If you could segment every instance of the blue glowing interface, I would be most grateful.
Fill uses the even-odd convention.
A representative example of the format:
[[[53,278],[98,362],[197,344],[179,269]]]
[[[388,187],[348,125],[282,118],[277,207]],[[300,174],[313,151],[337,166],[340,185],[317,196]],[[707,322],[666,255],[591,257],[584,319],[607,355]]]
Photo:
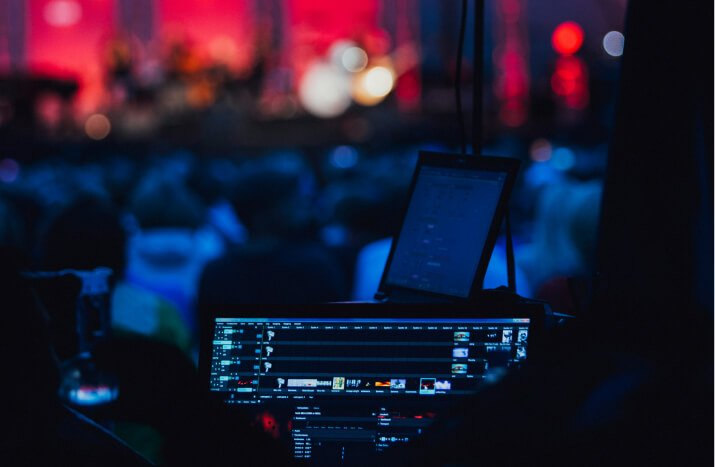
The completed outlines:
[[[413,193],[387,273],[385,282],[389,285],[459,297],[468,297],[472,286],[480,259],[484,251],[489,231],[506,179],[506,173],[485,171],[431,167],[423,167],[419,172]]]
[[[273,435],[289,443],[295,457],[329,465],[350,460],[361,464],[393,444],[406,442],[419,435],[435,415],[457,396],[472,394],[480,384],[509,367],[518,367],[526,359],[530,328],[529,318],[436,319],[318,318],[310,319],[282,318],[215,318],[210,367],[210,390],[226,404],[252,407],[269,420]]]

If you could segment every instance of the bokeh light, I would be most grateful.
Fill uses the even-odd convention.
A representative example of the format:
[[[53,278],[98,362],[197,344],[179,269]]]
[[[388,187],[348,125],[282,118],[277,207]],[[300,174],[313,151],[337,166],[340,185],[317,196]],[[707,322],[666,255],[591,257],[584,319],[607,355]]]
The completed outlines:
[[[388,68],[381,66],[376,66],[367,72],[364,83],[365,89],[369,94],[375,97],[385,97],[392,90],[394,83],[394,78],[392,73]]]
[[[345,39],[334,41],[327,52],[327,57],[331,64],[337,67],[343,67],[343,62],[342,64],[344,54],[346,51],[356,46],[355,42]]]
[[[536,162],[545,162],[551,159],[552,155],[552,147],[551,143],[547,140],[543,138],[536,139],[531,145],[529,152],[531,159]]]
[[[353,167],[357,164],[359,156],[357,149],[351,146],[343,145],[335,148],[330,155],[330,164],[335,167],[341,169],[348,169]]]
[[[581,47],[584,40],[584,35],[583,30],[578,23],[571,21],[567,21],[557,26],[552,36],[552,46],[557,53],[564,55],[574,55]]]
[[[70,27],[76,25],[80,20],[82,16],[82,9],[80,4],[73,0],[53,0],[46,4],[43,10],[43,17],[48,24],[55,27]]]
[[[565,147],[559,147],[553,151],[551,159],[551,165],[558,170],[563,171],[567,171],[574,167],[576,160],[574,152],[570,149]]]
[[[607,54],[613,57],[618,57],[622,56],[624,48],[624,43],[625,39],[623,34],[618,31],[610,31],[604,36],[603,41],[603,47]]]
[[[324,63],[316,63],[310,67],[304,76],[299,89],[299,95],[300,101],[305,110],[318,117],[327,118],[338,116],[345,112],[350,105],[351,101],[350,97],[349,78],[334,66]]]
[[[351,72],[356,73],[364,70],[368,62],[368,57],[366,52],[359,47],[355,46],[356,47],[350,47],[343,52],[341,62],[345,69]]]
[[[84,128],[88,137],[94,140],[101,140],[107,137],[111,130],[111,124],[108,118],[102,114],[93,114],[86,120]]]
[[[392,90],[394,86],[395,80],[393,73],[390,69],[385,66],[375,66],[360,73],[353,82],[353,97],[360,105],[371,106],[381,103]]]

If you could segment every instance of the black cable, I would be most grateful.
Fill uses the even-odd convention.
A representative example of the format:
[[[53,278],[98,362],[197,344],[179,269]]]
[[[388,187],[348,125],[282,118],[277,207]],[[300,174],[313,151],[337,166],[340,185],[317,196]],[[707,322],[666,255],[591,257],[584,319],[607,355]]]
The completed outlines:
[[[467,0],[462,0],[461,16],[460,21],[456,67],[455,86],[456,105],[460,134],[461,155],[466,155],[467,151],[466,134],[466,129],[462,107],[461,87],[463,52],[466,25],[467,7]]]

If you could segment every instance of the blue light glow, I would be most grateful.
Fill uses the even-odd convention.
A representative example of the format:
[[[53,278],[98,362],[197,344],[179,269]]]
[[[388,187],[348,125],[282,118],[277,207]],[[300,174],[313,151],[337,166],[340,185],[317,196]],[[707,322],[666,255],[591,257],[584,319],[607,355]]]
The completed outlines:
[[[574,152],[570,148],[561,147],[554,150],[552,155],[551,162],[554,168],[558,169],[556,170],[566,171],[572,168],[575,164],[576,160]]]
[[[342,169],[348,169],[353,167],[357,164],[359,157],[358,151],[354,147],[343,145],[335,148],[330,155],[330,162],[334,167]]]

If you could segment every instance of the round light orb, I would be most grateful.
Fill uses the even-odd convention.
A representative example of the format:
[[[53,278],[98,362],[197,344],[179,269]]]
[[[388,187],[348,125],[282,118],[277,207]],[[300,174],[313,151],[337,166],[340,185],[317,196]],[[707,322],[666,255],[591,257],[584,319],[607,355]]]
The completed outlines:
[[[388,68],[381,66],[377,66],[370,69],[366,74],[364,82],[365,90],[371,95],[375,97],[385,97],[393,89],[394,83],[394,78],[392,73]]]
[[[342,145],[335,148],[330,155],[330,162],[332,166],[341,169],[349,169],[353,167],[357,164],[359,156],[357,149],[351,146]]]
[[[368,62],[368,54],[361,48],[356,46],[354,47],[350,47],[343,52],[341,62],[343,67],[347,70],[353,73],[356,73],[364,70]]]
[[[351,101],[349,82],[349,78],[333,65],[323,63],[319,63],[311,66],[304,75],[300,85],[298,94],[300,102],[304,109],[313,115],[322,118],[328,118],[335,117],[345,112],[350,105]]]
[[[98,141],[107,137],[111,130],[111,124],[108,118],[102,114],[92,114],[86,121],[84,127],[86,133],[89,138]]]
[[[343,67],[342,62],[344,53],[351,48],[356,47],[355,43],[349,40],[341,39],[333,42],[328,51],[327,56],[330,63],[331,64],[338,67]]]
[[[560,147],[553,151],[551,159],[551,163],[555,169],[562,171],[567,171],[574,167],[576,162],[576,158],[574,153],[571,149],[564,147]]]
[[[613,57],[619,57],[623,55],[624,45],[625,40],[624,36],[621,32],[617,31],[610,31],[604,36],[603,41],[603,47],[607,54]]]
[[[547,140],[543,138],[536,139],[531,145],[529,153],[531,158],[534,162],[545,162],[551,159],[552,155],[552,147],[551,143]]]
[[[80,4],[73,0],[53,0],[46,4],[43,10],[43,19],[50,25],[56,27],[70,27],[75,25],[80,21],[82,14],[82,9]]]
[[[558,25],[552,35],[552,46],[556,52],[562,55],[573,55],[580,49],[584,41],[584,32],[582,28],[578,23],[571,21],[567,21]]]
[[[352,92],[354,100],[358,103],[365,106],[372,106],[376,105],[384,100],[394,86],[394,77],[391,70],[383,66],[377,66],[366,70],[358,74],[353,82],[353,87]]]

